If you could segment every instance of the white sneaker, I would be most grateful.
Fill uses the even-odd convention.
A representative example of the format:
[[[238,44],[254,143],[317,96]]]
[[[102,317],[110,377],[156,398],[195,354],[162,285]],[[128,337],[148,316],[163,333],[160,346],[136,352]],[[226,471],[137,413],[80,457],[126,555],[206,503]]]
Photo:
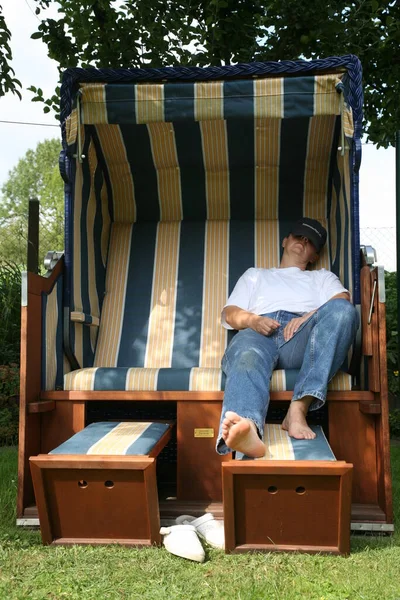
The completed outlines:
[[[177,556],[199,562],[204,562],[205,557],[205,553],[197,534],[196,529],[194,526],[187,524],[180,524],[168,527],[161,527],[160,534],[164,536],[163,542],[166,549],[171,553]]]
[[[189,524],[195,528],[199,536],[201,537],[211,546],[218,549],[224,549],[225,547],[224,525],[222,521],[217,521],[211,513],[206,513],[206,514],[198,518],[188,515],[182,515],[175,520],[178,525],[183,524]]]

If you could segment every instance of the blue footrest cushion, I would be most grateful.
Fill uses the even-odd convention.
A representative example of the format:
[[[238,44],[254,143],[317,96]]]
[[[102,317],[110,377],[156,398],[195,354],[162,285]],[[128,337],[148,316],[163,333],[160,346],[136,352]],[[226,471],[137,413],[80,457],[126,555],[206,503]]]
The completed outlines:
[[[336,459],[321,427],[319,426],[311,426],[311,428],[316,434],[316,438],[311,440],[297,439],[290,437],[287,431],[283,430],[279,424],[266,424],[264,430],[264,440],[266,448],[266,452],[264,456],[256,459],[253,459],[238,452],[236,452],[236,460],[307,460],[330,461],[335,461]]]
[[[160,422],[97,422],[89,425],[56,448],[49,453],[51,454],[98,455],[146,455],[150,453],[153,448],[169,428],[169,424]]]

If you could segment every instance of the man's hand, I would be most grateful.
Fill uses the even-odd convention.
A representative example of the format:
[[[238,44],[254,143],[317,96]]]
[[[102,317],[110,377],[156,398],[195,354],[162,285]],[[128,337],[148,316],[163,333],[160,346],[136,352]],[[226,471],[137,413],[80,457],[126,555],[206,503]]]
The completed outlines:
[[[285,341],[290,340],[304,322],[305,322],[317,311],[313,310],[305,315],[293,319],[288,323],[284,329],[284,337]]]
[[[222,317],[232,328],[239,330],[247,328],[251,328],[255,331],[263,335],[268,336],[272,334],[276,329],[280,327],[280,323],[277,321],[268,317],[263,317],[242,309],[233,305],[229,305],[223,310]]]
[[[268,317],[258,316],[260,315],[254,315],[255,318],[250,321],[250,327],[255,331],[263,335],[268,336],[272,335],[280,326],[280,323],[277,321]]]

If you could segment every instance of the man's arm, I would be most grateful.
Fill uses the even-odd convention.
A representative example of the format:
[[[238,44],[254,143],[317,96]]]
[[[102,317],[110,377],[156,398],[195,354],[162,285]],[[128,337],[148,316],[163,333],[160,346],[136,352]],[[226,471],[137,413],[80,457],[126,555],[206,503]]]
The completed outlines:
[[[349,292],[344,292],[335,295],[331,298],[330,299],[329,301],[335,299],[344,299],[349,301],[351,300]]]
[[[267,336],[272,334],[281,324],[275,320],[268,317],[263,317],[250,312],[233,305],[229,305],[224,308],[222,312],[222,319],[234,329],[238,330],[250,328],[259,333]]]
[[[285,342],[292,338],[302,324],[308,320],[316,311],[316,309],[300,317],[292,319],[286,326],[284,330],[284,336]],[[351,300],[349,292],[344,292],[334,295],[328,302],[334,299],[344,299],[349,301]]]

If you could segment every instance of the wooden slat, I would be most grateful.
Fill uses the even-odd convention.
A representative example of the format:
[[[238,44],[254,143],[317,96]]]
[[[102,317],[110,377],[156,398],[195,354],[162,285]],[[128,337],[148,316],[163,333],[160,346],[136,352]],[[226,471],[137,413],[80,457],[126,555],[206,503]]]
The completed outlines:
[[[360,503],[378,504],[377,491],[377,463],[376,452],[375,415],[363,414],[356,404],[348,403],[330,402],[328,406],[329,424],[329,442],[333,452],[337,459],[345,461],[354,465],[353,482],[353,501]]]
[[[366,266],[361,269],[361,315],[362,337],[362,354],[366,356],[371,356],[373,351],[372,344],[372,327],[370,323],[368,326],[368,319],[372,292],[371,289],[371,276],[369,267]]]
[[[62,273],[64,265],[64,261],[62,257],[57,263],[51,273],[50,277],[45,277],[35,274],[31,272],[28,272],[28,286],[29,294],[39,296],[43,293],[49,293],[58,277]],[[29,305],[29,298],[28,303]]]
[[[160,500],[160,511],[161,519],[167,521],[174,520],[179,516],[183,514],[188,514],[199,517],[206,513],[210,513],[214,515],[216,519],[222,520],[224,517],[222,502],[196,501],[181,501],[174,499]],[[352,503],[351,512],[351,521],[355,523],[364,523],[368,522],[375,523],[387,523],[385,514],[378,504],[368,504]],[[25,508],[23,518],[38,518],[38,513],[36,504]]]
[[[359,408],[362,413],[367,414],[381,414],[381,403],[377,402],[361,401],[359,405]]]
[[[380,379],[380,391],[379,398],[381,406],[381,415],[377,422],[376,432],[377,444],[378,488],[378,500],[385,513],[389,523],[393,523],[393,505],[391,475],[390,458],[389,410],[387,371],[386,330],[386,304],[378,301],[377,303],[378,339],[379,343]]]
[[[258,475],[275,473],[277,475],[308,475],[319,476],[327,474],[331,476],[343,475],[353,466],[344,461],[322,461],[298,460],[294,461],[282,460],[277,460],[271,461],[265,460],[258,460],[256,461],[231,461],[222,465],[223,473],[226,468],[228,472],[234,474],[248,474],[252,473]]]
[[[49,469],[59,469],[63,470],[68,469],[78,469],[82,468],[89,469],[98,469],[106,468],[110,470],[140,470],[145,469],[154,462],[154,458],[150,458],[147,456],[129,456],[125,455],[121,456],[107,455],[86,455],[52,454],[42,454],[31,458],[31,463],[39,467],[44,470]]]
[[[221,463],[231,459],[231,454],[220,456],[216,453],[215,447],[218,433],[221,413],[221,405],[218,401],[213,403],[185,402],[178,402],[177,411],[177,495],[178,499],[193,500],[212,500],[217,501],[222,499]],[[209,430],[213,435],[209,437],[195,437],[195,429]]]
[[[77,401],[107,401],[111,400],[120,401],[187,401],[214,402],[223,400],[223,391],[217,391],[212,392],[202,391],[97,391],[42,391],[40,395],[40,400],[52,400],[60,402]],[[373,402],[375,397],[373,393],[369,391],[353,390],[355,391],[336,391],[328,392],[327,401],[344,402],[353,402],[366,401]],[[279,401],[286,402],[291,400],[293,395],[293,391],[271,392],[271,401]]]
[[[161,451],[167,444],[171,438],[171,433],[175,426],[175,423],[169,422],[169,427],[167,430],[153,447],[151,451],[149,452],[148,456],[156,458]]]
[[[75,401],[70,403],[56,402],[55,410],[51,412],[47,412],[42,415],[42,421],[41,444],[40,453],[46,453],[51,451],[76,433],[83,429],[85,425],[85,403],[81,401]]]
[[[150,547],[154,546],[154,542],[152,542],[140,539],[128,539],[120,538],[122,539],[96,538],[59,538],[51,542],[51,546],[60,546],[91,545],[95,546],[98,545],[109,545],[111,544],[120,546],[140,548]]]
[[[253,544],[250,545],[245,544],[236,546],[232,553],[237,554],[237,553],[260,552],[291,552],[313,554],[321,553],[325,554],[338,555],[342,554],[337,547],[331,546],[309,546],[305,545],[301,546],[296,546],[276,544],[269,546]]]
[[[365,504],[353,503],[352,505],[351,518],[352,522],[386,522],[385,518],[385,514],[380,507],[376,504]]]
[[[52,400],[46,400],[44,401],[32,402],[28,404],[27,409],[28,413],[33,413],[31,414],[39,413],[54,411],[56,403]]]
[[[28,461],[29,456],[40,452],[40,414],[28,414],[27,405],[38,400],[41,387],[41,342],[42,338],[41,323],[41,297],[28,294],[28,305],[21,308],[21,346],[20,369],[20,405],[18,461],[17,517],[21,517],[25,506],[34,502],[34,494]]]
[[[380,353],[379,342],[378,317],[378,298],[379,290],[377,286],[375,296],[371,324],[371,331],[372,349],[371,356],[368,360],[368,371],[369,389],[374,392],[379,392],[380,388],[380,364],[379,351]],[[371,273],[371,289],[373,289],[374,281],[378,282],[377,270],[376,270]]]
[[[350,529],[351,511],[352,487],[353,469],[351,468],[346,471],[341,477],[340,482],[340,496],[339,509],[338,538],[338,549],[341,554],[348,555],[350,552],[350,537],[349,533]]]
[[[17,518],[22,517],[25,506],[34,503],[34,493],[28,460],[30,456],[40,452],[41,444],[41,415],[33,409],[32,413],[28,408],[29,404],[38,402],[41,388],[42,308],[41,293],[49,293],[63,269],[65,261],[61,257],[49,277],[44,277],[28,272],[27,277],[27,305],[21,307],[21,346],[20,369],[20,411],[19,434],[18,467]]]

